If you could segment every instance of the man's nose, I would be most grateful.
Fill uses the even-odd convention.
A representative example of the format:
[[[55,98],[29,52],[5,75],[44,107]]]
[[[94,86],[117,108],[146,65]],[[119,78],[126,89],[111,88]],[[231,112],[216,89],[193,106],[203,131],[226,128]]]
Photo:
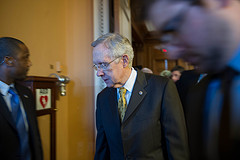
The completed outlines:
[[[99,77],[104,75],[104,74],[103,70],[98,68],[97,71],[96,75]]]
[[[32,65],[32,63],[30,59],[29,58],[27,65],[29,67],[33,66]]]

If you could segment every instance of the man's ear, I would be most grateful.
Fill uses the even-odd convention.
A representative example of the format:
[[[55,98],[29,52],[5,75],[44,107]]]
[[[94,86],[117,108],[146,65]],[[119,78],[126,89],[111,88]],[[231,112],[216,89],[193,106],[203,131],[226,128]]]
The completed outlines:
[[[129,56],[125,54],[122,56],[123,64],[124,69],[126,67],[128,67],[129,63]]]

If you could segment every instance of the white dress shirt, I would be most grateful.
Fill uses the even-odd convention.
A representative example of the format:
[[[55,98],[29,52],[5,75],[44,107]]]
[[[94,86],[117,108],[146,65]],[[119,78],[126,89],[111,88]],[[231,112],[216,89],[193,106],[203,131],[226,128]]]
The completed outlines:
[[[123,86],[123,87],[127,89],[126,95],[125,96],[127,103],[128,106],[130,99],[132,93],[133,87],[135,83],[137,75],[137,72],[132,66],[131,71],[132,69],[131,74],[129,78]],[[119,100],[120,96],[119,92],[119,88],[117,88],[117,100]]]
[[[7,85],[7,84],[1,81],[0,82],[0,92],[2,96],[5,101],[10,112],[12,112],[11,99],[12,96],[8,91],[10,87],[15,88],[14,85],[14,84]],[[20,108],[23,115],[24,121],[27,131],[28,131],[28,124],[25,111],[20,97],[19,98],[20,104]],[[16,94],[18,94],[17,91]]]

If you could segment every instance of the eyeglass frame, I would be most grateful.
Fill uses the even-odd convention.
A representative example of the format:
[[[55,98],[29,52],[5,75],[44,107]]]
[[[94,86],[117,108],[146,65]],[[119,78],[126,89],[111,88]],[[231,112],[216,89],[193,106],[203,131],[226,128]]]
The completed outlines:
[[[4,60],[0,62],[0,65],[4,63],[5,61],[5,57]]]
[[[120,56],[116,58],[109,62],[102,62],[98,64],[93,64],[93,65],[94,70],[98,71],[96,70],[101,69],[104,71],[108,69],[109,65],[117,59],[123,56]]]
[[[4,56],[2,62],[1,60],[0,65],[2,65],[6,60],[6,58],[10,58],[11,56]],[[12,58],[13,58],[14,57],[12,57]]]

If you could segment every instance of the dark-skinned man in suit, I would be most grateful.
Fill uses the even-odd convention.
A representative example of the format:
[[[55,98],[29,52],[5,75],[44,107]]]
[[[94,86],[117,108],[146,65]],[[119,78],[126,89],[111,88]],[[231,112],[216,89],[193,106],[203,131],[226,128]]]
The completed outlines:
[[[0,159],[5,160],[43,160],[43,154],[41,141],[38,126],[36,115],[35,101],[32,92],[26,87],[25,87],[16,82],[25,79],[30,66],[32,65],[29,56],[30,56],[29,51],[26,45],[21,41],[17,39],[9,37],[2,37],[0,40],[0,96]]]

